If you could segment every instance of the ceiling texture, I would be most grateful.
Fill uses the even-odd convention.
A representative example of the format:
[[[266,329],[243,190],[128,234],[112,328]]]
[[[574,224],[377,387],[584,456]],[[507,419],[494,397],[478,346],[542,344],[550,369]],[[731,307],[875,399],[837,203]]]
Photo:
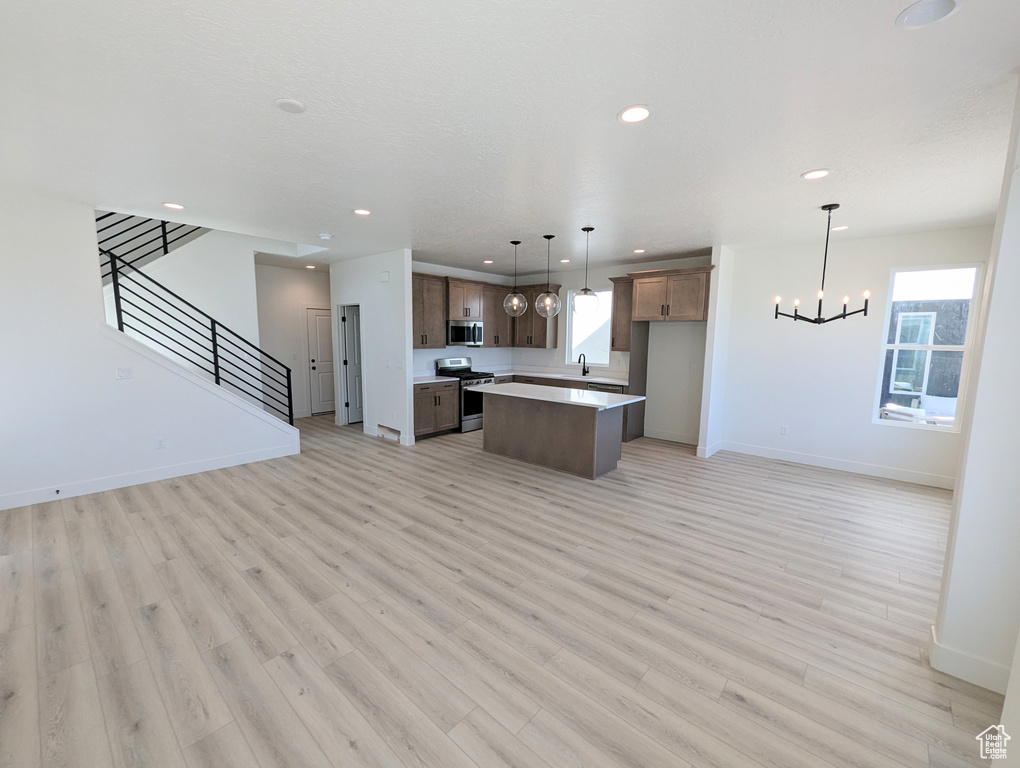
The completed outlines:
[[[328,248],[310,259],[327,262],[409,247],[417,260],[503,274],[512,269],[511,239],[521,239],[521,272],[545,268],[545,233],[555,234],[552,259],[584,257],[583,225],[595,226],[590,251],[593,263],[658,260],[719,243],[740,247],[822,240],[824,202],[842,203],[832,222],[851,226],[839,237],[868,237],[992,222],[1000,190],[1020,53],[1020,4],[1014,0],[969,0],[953,18],[910,32],[893,26],[908,0],[447,0],[441,3],[399,0],[134,3],[6,0],[0,32],[0,158],[6,183],[105,208]],[[648,104],[652,116],[642,124],[624,125],[616,115],[631,104]],[[307,111],[291,115],[273,105],[277,98],[298,99]],[[803,182],[802,171],[831,168],[826,180]],[[164,200],[185,204],[184,211],[167,212]]]

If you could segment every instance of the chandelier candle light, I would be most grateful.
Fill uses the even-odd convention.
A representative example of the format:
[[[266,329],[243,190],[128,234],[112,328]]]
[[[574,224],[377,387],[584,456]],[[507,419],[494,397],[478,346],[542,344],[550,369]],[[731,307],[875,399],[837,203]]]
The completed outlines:
[[[589,316],[595,313],[598,307],[599,301],[598,296],[595,291],[589,288],[587,283],[588,269],[588,244],[590,232],[595,229],[589,226],[581,228],[586,235],[585,285],[583,289],[575,294],[573,298],[573,311],[579,316]]]
[[[512,292],[506,296],[503,302],[503,307],[507,314],[512,317],[519,317],[527,310],[528,304],[527,299],[523,294],[519,292],[516,285],[517,275],[517,247],[522,242],[518,240],[510,241],[514,248],[514,286]]]
[[[561,301],[557,293],[550,291],[551,281],[550,259],[551,241],[555,236],[553,235],[542,235],[547,241],[547,290],[536,297],[536,303],[535,308],[537,313],[544,318],[554,317],[558,314],[561,308]]]
[[[782,300],[781,296],[775,296],[775,320],[782,316],[819,325],[839,319],[844,319],[852,315],[861,314],[867,317],[870,291],[864,291],[864,304],[863,308],[848,313],[849,296],[844,296],[842,312],[826,319],[823,315],[823,304],[829,235],[831,228],[832,211],[839,208],[839,204],[832,203],[821,206],[821,210],[828,211],[828,218],[821,285],[820,289],[817,294],[818,302],[817,317],[806,316],[799,313],[800,300],[795,298],[793,314],[781,312],[780,307]]]

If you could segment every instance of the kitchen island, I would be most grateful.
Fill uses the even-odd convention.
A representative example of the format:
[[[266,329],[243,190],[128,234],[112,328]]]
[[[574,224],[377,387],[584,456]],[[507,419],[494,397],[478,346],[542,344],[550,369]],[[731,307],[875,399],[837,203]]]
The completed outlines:
[[[643,396],[517,383],[478,386],[475,391],[483,393],[484,428],[483,449],[487,452],[593,479],[615,469],[621,456],[623,406],[644,401]]]

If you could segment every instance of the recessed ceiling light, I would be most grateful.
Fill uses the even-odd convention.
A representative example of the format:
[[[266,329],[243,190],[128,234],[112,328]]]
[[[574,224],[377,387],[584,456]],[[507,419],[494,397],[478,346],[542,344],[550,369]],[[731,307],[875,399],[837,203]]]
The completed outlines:
[[[895,21],[895,25],[902,29],[910,30],[922,28],[954,15],[959,9],[961,3],[957,0],[919,0],[900,12]]]
[[[320,233],[319,236],[320,240],[327,241],[331,240],[333,237],[333,235],[329,233]]]
[[[365,216],[370,215],[371,211],[364,209],[353,209],[354,213],[361,216]]]
[[[177,203],[169,202],[164,202],[163,205],[165,207],[176,210],[184,210],[185,206]]]
[[[483,263],[486,264],[492,264],[493,262],[493,260],[484,260]]]
[[[314,270],[317,267],[314,265],[306,265],[306,269]]]
[[[650,111],[648,107],[643,105],[633,105],[624,109],[618,114],[618,118],[621,122],[628,123],[637,123],[645,120],[650,116]]]
[[[815,180],[823,178],[829,175],[830,171],[826,169],[816,169],[801,174],[801,177],[806,180]]]
[[[569,263],[570,261],[570,259],[562,259],[561,258],[560,263]]]
[[[839,226],[833,227],[829,230],[833,232],[838,232],[847,230],[849,228],[848,225],[841,225]]]
[[[280,109],[286,112],[295,114],[303,112],[306,108],[303,103],[294,99],[286,98],[280,98],[275,100],[275,105]]]
[[[635,249],[633,252],[633,253],[638,254],[642,254],[646,252],[645,249]]]

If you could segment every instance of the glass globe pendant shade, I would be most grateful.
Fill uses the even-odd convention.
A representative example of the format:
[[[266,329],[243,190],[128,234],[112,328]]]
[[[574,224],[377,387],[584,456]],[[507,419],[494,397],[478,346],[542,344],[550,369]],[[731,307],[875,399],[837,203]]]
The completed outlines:
[[[584,317],[591,316],[597,311],[599,304],[599,300],[596,292],[586,287],[574,294],[573,301],[573,310],[576,315]]]
[[[536,311],[540,316],[547,318],[556,316],[559,312],[561,308],[561,301],[558,295],[550,290],[537,295],[535,307]]]
[[[512,317],[518,317],[524,314],[528,307],[527,299],[522,293],[515,291],[506,296],[503,302],[503,307],[506,313]]]

